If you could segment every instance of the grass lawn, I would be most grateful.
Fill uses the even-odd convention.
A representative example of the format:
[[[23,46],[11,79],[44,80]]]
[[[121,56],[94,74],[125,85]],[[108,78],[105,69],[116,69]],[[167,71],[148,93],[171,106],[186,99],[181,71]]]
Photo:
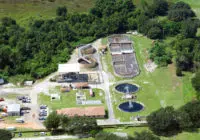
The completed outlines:
[[[102,45],[107,45],[108,41],[107,37],[104,37],[104,39],[103,37],[101,41]]]
[[[77,105],[76,102],[76,94],[77,90],[73,90],[69,92],[65,93],[61,93],[58,89],[58,87],[56,87],[58,91],[55,93],[59,93],[61,95],[61,99],[58,101],[50,101],[50,96],[43,94],[42,93],[38,95],[39,97],[39,104],[45,104],[49,106],[50,108],[50,109],[54,110],[63,108],[76,107],[86,107],[86,105]],[[94,94],[95,92],[95,97],[91,97],[89,94],[89,90],[81,90],[85,93],[86,97],[86,100],[101,100],[103,104],[105,107],[106,108],[104,96],[104,92],[102,90],[98,89],[93,89]],[[101,97],[100,95],[99,92],[103,93]],[[55,88],[54,92],[56,90]]]
[[[21,96],[23,95],[21,94],[10,93],[8,94],[4,94],[0,96],[6,99],[9,99],[14,100],[18,97],[16,96]],[[22,96],[27,96],[28,95],[24,95]]]
[[[23,132],[23,130],[18,129],[21,131],[22,131],[22,137],[20,137],[20,138],[24,138],[35,137],[41,137],[40,132]],[[17,132],[16,131],[14,139],[15,138],[19,138],[19,137]],[[51,136],[51,133],[49,132],[45,132],[46,134],[46,136]],[[35,133],[39,136],[34,136]]]
[[[3,118],[6,124],[7,123],[8,124],[17,123],[16,120],[18,118],[20,118],[20,116],[7,116],[9,117],[5,117]]]
[[[3,17],[8,16],[16,19],[19,24],[24,25],[28,25],[29,20],[34,18],[39,19],[52,18],[56,16],[56,8],[59,6],[63,6],[65,5],[68,9],[69,12],[88,12],[91,7],[93,6],[94,0],[55,0],[55,2],[50,2],[47,0],[36,1],[28,0],[20,0],[16,1],[6,0],[6,2],[1,2],[0,5],[0,18]]]
[[[126,128],[122,127],[120,128],[108,128],[103,130],[106,132],[124,132],[128,134],[129,135],[134,137],[135,133],[136,132],[141,133],[139,132],[146,131],[151,131],[146,127],[130,127]],[[200,139],[200,134],[197,132],[192,133],[190,132],[181,132],[183,133],[179,133],[179,134],[172,137],[161,137],[160,136],[161,140],[195,140]]]
[[[169,2],[175,2],[182,1],[189,4],[196,14],[197,17],[200,17],[200,1],[198,0],[166,0]],[[144,1],[142,0],[133,0],[134,4],[138,6],[142,5],[141,4],[141,1]],[[146,2],[151,3],[152,3],[153,0],[146,0]]]
[[[109,62],[112,62],[112,58],[110,54],[110,53],[107,52],[106,54],[101,57],[101,60],[104,71],[107,71],[111,76],[112,74],[112,78],[108,79],[111,81],[109,82],[115,82],[123,79],[123,78],[115,76],[113,67],[111,63]]]
[[[144,110],[136,113],[126,113],[119,110],[118,105],[126,100],[122,99],[122,94],[116,93],[114,89],[115,85],[111,86],[110,88],[112,96],[113,102],[113,106],[116,118],[120,119],[122,121],[129,121],[131,116],[133,116],[140,115],[145,116],[161,107],[169,106],[173,106],[176,108],[178,108],[194,98],[195,98],[195,93],[194,89],[193,89],[190,81],[192,76],[190,73],[185,73],[185,76],[181,78],[177,77],[175,73],[175,68],[174,64],[172,64],[167,67],[161,67],[156,69],[153,73],[149,73],[145,70],[144,65],[148,59],[148,50],[151,46],[152,40],[145,38],[147,37],[131,36],[134,42],[134,49],[135,49],[138,62],[141,72],[138,76],[132,79],[130,83],[134,83],[140,86],[140,90],[136,93],[137,97],[137,101],[143,103],[145,107]],[[107,62],[108,71],[109,72],[113,73],[113,70],[111,64]],[[114,76],[115,80],[113,81],[119,81],[119,80],[123,82],[123,79],[118,78],[118,79]],[[109,62],[111,61],[109,60],[106,61]]]

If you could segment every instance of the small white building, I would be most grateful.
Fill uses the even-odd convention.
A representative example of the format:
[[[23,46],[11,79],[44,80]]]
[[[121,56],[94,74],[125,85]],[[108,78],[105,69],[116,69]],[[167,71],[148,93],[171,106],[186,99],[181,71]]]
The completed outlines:
[[[60,95],[58,94],[51,94],[51,101],[54,100],[60,100]]]
[[[0,78],[0,85],[4,84],[5,82],[3,78]]]
[[[24,86],[32,86],[33,85],[33,81],[24,81]]]
[[[73,72],[78,73],[80,72],[80,67],[78,63],[73,63],[75,64],[59,64],[58,67],[58,71],[60,75]]]
[[[7,105],[7,114],[10,116],[20,116],[20,104],[11,104]]]

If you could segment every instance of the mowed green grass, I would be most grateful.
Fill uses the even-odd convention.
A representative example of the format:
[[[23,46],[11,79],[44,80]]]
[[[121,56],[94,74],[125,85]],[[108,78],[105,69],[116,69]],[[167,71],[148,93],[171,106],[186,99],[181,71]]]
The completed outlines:
[[[171,137],[160,137],[161,140],[196,140],[200,139],[200,135],[198,130],[197,132],[183,132]],[[129,135],[134,137],[135,136],[135,132],[139,133],[143,131],[150,131],[148,127],[130,127],[126,128],[122,127],[117,129],[115,128],[108,128],[103,130],[106,132],[124,132],[128,134]]]
[[[39,103],[39,104],[43,104],[48,105],[48,106],[51,110],[55,110],[64,108],[77,107],[82,107],[91,106],[89,105],[77,105],[76,102],[76,92],[78,92],[77,90],[73,90],[69,92],[61,93],[58,89],[58,88],[53,89],[55,90],[51,89],[50,93],[52,91],[54,91],[54,94],[60,94],[61,99],[59,100],[57,100],[51,101],[50,96],[46,95],[42,93],[38,95]],[[89,90],[81,90],[81,92],[85,93],[86,97],[86,100],[100,100],[102,101],[102,105],[104,105],[106,109],[104,94],[104,90],[103,92],[101,89],[93,89],[93,91],[95,94],[94,98],[89,95]],[[102,94],[102,96],[99,95],[100,91]]]
[[[136,84],[140,86],[140,90],[136,93],[137,97],[136,101],[140,102],[144,104],[144,110],[134,113],[129,113],[123,112],[118,109],[119,104],[127,100],[122,99],[122,94],[117,93],[115,90],[115,85],[111,86],[110,89],[112,95],[113,105],[114,110],[116,118],[120,119],[122,121],[129,121],[131,116],[142,115],[140,116],[145,116],[161,107],[170,106],[174,106],[176,109],[183,105],[187,102],[190,101],[196,97],[194,89],[193,89],[190,81],[192,76],[190,73],[185,73],[185,77],[177,77],[175,73],[175,67],[173,63],[167,67],[162,67],[158,68],[152,73],[147,72],[144,66],[148,59],[148,51],[152,45],[152,40],[145,37],[131,36],[131,38],[134,42],[134,47],[136,55],[140,69],[140,74],[136,77],[131,79],[130,83]],[[107,62],[108,71],[114,71],[109,67],[112,67],[110,63],[110,56]],[[120,79],[116,78],[111,81],[116,81],[120,80],[122,83],[124,79]]]
[[[93,6],[94,2],[94,0],[57,0],[54,2],[48,2],[48,0],[39,0],[34,2],[30,0],[20,0],[13,2],[11,0],[7,0],[7,2],[1,2],[0,5],[0,18],[7,16],[16,19],[19,24],[26,26],[31,20],[32,19],[50,19],[56,16],[56,10],[58,6],[65,6],[67,7],[69,12],[88,12],[91,7]]]
[[[199,16],[200,18],[200,0],[166,0],[169,2],[175,2],[182,1],[189,4],[196,14],[198,18]],[[141,1],[144,1],[142,0],[133,0],[134,4],[138,6],[142,5],[141,4]],[[154,0],[146,0],[146,2],[150,3]]]

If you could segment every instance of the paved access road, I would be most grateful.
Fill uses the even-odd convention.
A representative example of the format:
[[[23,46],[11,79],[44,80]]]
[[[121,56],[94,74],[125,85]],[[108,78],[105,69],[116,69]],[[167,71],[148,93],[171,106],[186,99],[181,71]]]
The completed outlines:
[[[49,136],[37,137],[23,138],[14,138],[11,140],[57,140],[72,139],[79,139],[79,137],[77,136],[65,135],[61,135],[63,136]]]

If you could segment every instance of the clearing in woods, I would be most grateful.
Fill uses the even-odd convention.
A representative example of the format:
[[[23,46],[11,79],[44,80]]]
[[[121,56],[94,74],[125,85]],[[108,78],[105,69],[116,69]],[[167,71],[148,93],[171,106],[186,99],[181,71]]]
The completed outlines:
[[[56,16],[56,8],[59,6],[65,6],[67,7],[69,12],[88,12],[91,7],[93,6],[94,2],[94,0],[0,0],[0,18],[7,16],[16,19],[19,24],[23,25],[27,25],[30,21],[30,19],[36,18],[37,19],[41,19],[52,18]],[[50,1],[54,1],[55,2],[50,2]]]

